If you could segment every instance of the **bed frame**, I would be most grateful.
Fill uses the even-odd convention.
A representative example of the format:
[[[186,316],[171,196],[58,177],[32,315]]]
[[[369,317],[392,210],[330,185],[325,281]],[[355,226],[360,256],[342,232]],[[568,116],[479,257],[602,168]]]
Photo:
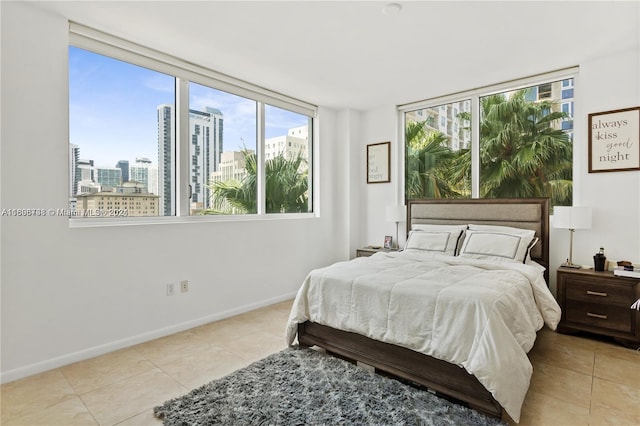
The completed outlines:
[[[340,357],[370,365],[380,372],[408,380],[444,396],[452,398],[476,410],[494,417],[502,417],[502,408],[487,389],[475,377],[459,366],[398,346],[374,340],[358,334],[339,330],[308,321],[298,325],[298,341],[301,346],[317,346]],[[471,223],[501,225],[535,230],[537,236],[540,240],[530,253],[533,260],[549,269],[549,207],[547,198],[530,198],[526,199],[453,199],[409,200],[407,208],[407,233],[413,224],[466,224]],[[548,284],[548,273],[544,273]]]

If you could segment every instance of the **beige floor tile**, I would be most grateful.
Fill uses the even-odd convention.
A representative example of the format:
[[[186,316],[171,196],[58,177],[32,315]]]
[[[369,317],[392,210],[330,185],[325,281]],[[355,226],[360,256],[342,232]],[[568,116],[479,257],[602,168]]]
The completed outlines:
[[[601,354],[608,355],[614,357],[623,359],[632,362],[636,363],[640,362],[640,351],[617,344],[610,344],[606,345],[602,345],[601,347],[597,348],[596,353]]]
[[[2,425],[56,426],[79,425],[159,426],[163,423],[153,416],[153,407],[285,348],[284,331],[292,300],[277,304],[99,357],[11,383],[2,386]],[[582,335],[565,335],[544,329],[539,332],[536,344],[530,353],[534,369],[531,385],[523,406],[520,426],[640,425],[640,354],[608,340]],[[508,423],[515,425],[506,415]]]
[[[146,411],[117,424],[117,426],[162,426],[163,422],[162,420],[155,417],[152,409]]]
[[[78,397],[74,397],[42,410],[32,412],[24,416],[6,422],[2,421],[3,426],[94,426],[99,425]]]
[[[595,363],[594,376],[600,378],[609,380],[618,383],[625,384],[640,390],[640,354],[636,357],[635,362],[621,358],[600,353],[595,353]]]
[[[640,389],[602,379],[594,378],[592,395],[591,400],[591,425],[601,424],[606,425],[612,424],[621,425],[640,425]]]
[[[595,353],[593,350],[575,346],[568,342],[562,341],[551,342],[547,340],[536,344],[533,349],[529,354],[529,358],[534,365],[539,361],[553,360],[553,365],[560,368],[564,368],[589,375],[593,375]]]
[[[535,392],[530,390],[527,394],[523,405],[519,425],[512,421],[508,422],[512,425],[525,426],[556,426],[560,425],[587,426],[589,421],[589,408],[568,403],[546,395]]]
[[[247,334],[240,338],[223,343],[221,347],[226,350],[238,356],[247,361],[252,362],[256,361],[281,350],[285,349],[287,346],[283,338],[280,338],[270,333],[262,331],[257,331]]]
[[[156,369],[101,388],[80,396],[82,400],[100,425],[113,425],[149,410],[169,399],[176,397],[185,393],[188,390],[161,370]]]
[[[557,367],[555,365],[544,362],[538,362],[534,365],[534,369],[529,391],[541,394],[582,407],[589,407],[592,380],[592,376]],[[549,360],[552,364],[554,360]]]
[[[4,424],[13,419],[21,417],[30,413],[40,411],[64,401],[74,398],[75,394],[73,389],[63,375],[59,370],[54,370],[5,384],[0,388],[1,398],[1,419],[0,423]]]
[[[593,351],[594,352],[615,344],[608,341],[597,339],[596,336],[589,336],[581,334],[564,334],[555,332],[545,328],[538,332],[536,344],[537,345],[539,340],[543,344],[547,343],[556,344],[560,344],[574,348]]]
[[[77,394],[82,394],[119,381],[155,368],[155,366],[138,352],[134,349],[124,349],[80,362],[61,368],[62,372]]]
[[[288,315],[291,310],[293,303],[294,299],[290,299],[285,301],[274,304],[270,306],[271,309],[278,310],[284,312],[288,317]]]
[[[182,358],[176,361],[164,365],[160,368],[188,389],[192,389],[203,385],[213,380],[228,374],[247,365],[246,361],[234,354],[225,350],[217,348],[211,348],[207,350],[186,355]]]
[[[133,348],[147,359],[157,366],[161,366],[179,359],[188,353],[194,353],[202,350],[206,350],[212,346],[211,342],[195,333],[192,329],[172,335],[160,338],[134,346]]]
[[[243,315],[215,322],[198,327],[191,330],[194,334],[215,346],[220,346],[231,341],[241,338],[247,334],[260,330],[260,324],[250,318],[248,319]]]

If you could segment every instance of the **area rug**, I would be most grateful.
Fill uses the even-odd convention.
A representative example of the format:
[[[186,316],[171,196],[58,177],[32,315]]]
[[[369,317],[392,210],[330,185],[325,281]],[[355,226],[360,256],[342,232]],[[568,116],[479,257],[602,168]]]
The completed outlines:
[[[168,426],[203,425],[437,425],[504,425],[500,420],[488,417],[473,410],[438,397],[426,391],[377,374],[335,357],[307,348],[288,348],[192,391],[183,396],[166,402],[162,405],[154,408],[154,414]]]

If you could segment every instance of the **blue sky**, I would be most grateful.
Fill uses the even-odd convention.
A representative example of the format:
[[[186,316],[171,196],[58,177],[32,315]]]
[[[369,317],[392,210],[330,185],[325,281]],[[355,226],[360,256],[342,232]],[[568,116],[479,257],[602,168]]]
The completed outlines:
[[[175,104],[175,83],[173,77],[70,46],[69,51],[69,89],[70,143],[80,146],[80,159],[94,160],[95,166],[114,167],[119,160],[128,160],[132,163],[136,157],[147,157],[157,164],[157,106],[161,104]],[[207,106],[219,109],[224,115],[224,127],[223,142],[225,151],[239,150],[244,146],[255,150],[256,138],[256,102],[198,84],[190,83],[190,109],[203,110]],[[266,138],[284,135],[289,128],[307,124],[307,117],[267,105],[266,112]]]

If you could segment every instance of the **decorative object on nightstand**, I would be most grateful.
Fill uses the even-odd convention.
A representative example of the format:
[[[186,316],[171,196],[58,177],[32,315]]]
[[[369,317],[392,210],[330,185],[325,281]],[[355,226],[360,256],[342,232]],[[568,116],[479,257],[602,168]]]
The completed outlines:
[[[554,206],[553,223],[553,227],[556,228],[568,229],[570,232],[570,241],[569,256],[566,262],[561,265],[561,267],[577,269],[581,269],[581,265],[575,265],[572,261],[573,235],[576,229],[591,229],[591,207],[561,206]]]
[[[594,256],[594,270],[597,271],[604,271],[605,269],[606,257],[604,253],[604,248],[600,247],[599,251]]]
[[[613,337],[616,341],[629,346],[637,346],[640,341],[640,312],[636,312],[634,306],[640,298],[640,280],[635,278],[621,277],[614,275],[610,270],[601,272],[590,270],[565,268],[560,267],[557,271],[557,299],[562,311],[562,316],[557,330],[562,333],[569,333],[579,331],[584,331]]]
[[[404,222],[406,219],[406,207],[403,205],[388,205],[386,208],[386,220],[389,222],[395,222],[396,226],[396,233],[395,244],[391,247],[397,249],[399,248],[398,239],[398,226],[400,222]]]

